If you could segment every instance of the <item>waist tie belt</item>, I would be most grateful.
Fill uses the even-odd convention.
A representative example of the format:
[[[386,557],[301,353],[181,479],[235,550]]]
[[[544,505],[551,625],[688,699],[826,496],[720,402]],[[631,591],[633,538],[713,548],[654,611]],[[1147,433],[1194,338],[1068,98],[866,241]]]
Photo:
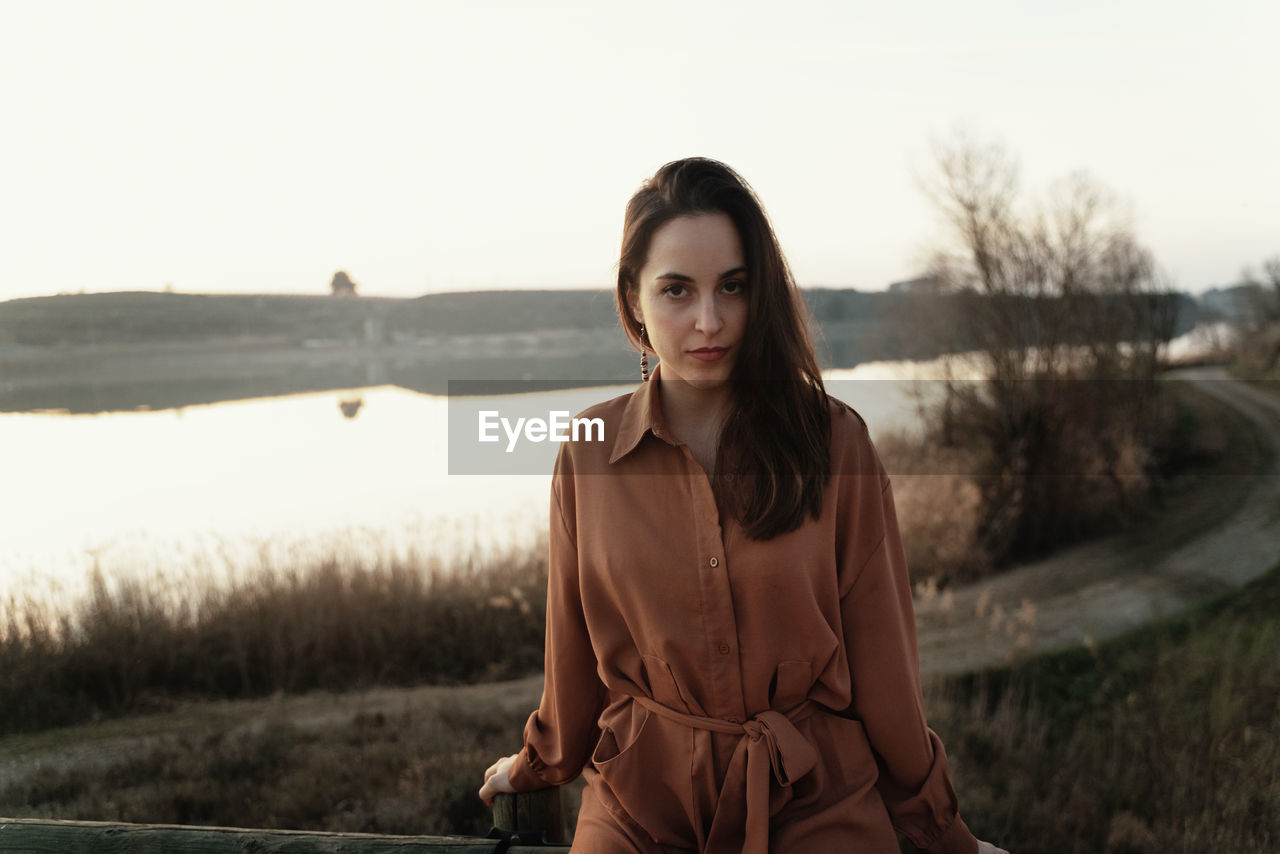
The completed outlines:
[[[709,854],[736,852],[743,854],[767,854],[769,837],[769,769],[780,786],[787,787],[813,769],[818,758],[815,748],[794,725],[824,708],[810,699],[786,712],[767,710],[742,723],[680,712],[645,696],[635,696],[634,700],[650,711],[664,718],[693,728],[743,736],[731,756],[717,808],[707,839],[705,851]],[[745,815],[735,793],[745,790]],[[745,828],[745,842],[739,835]]]

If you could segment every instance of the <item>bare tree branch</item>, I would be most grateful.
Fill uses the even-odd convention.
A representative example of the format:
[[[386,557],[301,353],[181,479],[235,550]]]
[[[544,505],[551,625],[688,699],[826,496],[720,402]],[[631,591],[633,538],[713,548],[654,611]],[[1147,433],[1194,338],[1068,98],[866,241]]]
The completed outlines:
[[[929,274],[950,297],[948,323],[934,325],[951,337],[948,350],[976,349],[988,376],[980,394],[970,385],[950,383],[938,412],[940,441],[979,444],[987,462],[982,476],[984,545],[996,560],[1042,550],[1122,512],[1144,487],[1147,434],[1153,422],[1160,349],[1172,337],[1178,304],[1160,283],[1151,253],[1136,242],[1126,213],[1111,194],[1085,173],[1076,173],[1055,184],[1044,206],[1019,207],[1017,169],[1012,157],[998,145],[978,143],[963,133],[950,144],[934,144],[937,174],[923,185],[948,230],[930,259]]]

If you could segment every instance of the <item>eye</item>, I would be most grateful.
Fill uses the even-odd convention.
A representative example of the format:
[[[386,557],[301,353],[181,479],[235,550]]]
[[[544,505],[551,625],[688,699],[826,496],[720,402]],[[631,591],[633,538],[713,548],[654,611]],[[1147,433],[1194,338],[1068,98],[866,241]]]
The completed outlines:
[[[723,288],[725,292],[734,295],[744,293],[746,288],[746,282],[742,280],[732,280],[724,284]]]
[[[679,297],[683,295],[685,288],[684,284],[674,283],[663,288],[661,293],[673,297]]]

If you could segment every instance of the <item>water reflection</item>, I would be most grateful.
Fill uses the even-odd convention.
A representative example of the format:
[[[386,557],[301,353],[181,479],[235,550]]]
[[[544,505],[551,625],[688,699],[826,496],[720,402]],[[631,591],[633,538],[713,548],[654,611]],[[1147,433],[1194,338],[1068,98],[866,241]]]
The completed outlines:
[[[339,408],[344,418],[349,419],[355,419],[364,403],[362,396],[361,397],[346,398],[339,401]]]
[[[491,479],[447,476],[446,400],[388,386],[353,393],[305,395],[158,411],[79,416],[44,413],[0,414],[0,431],[5,489],[0,490],[0,597],[57,583],[73,587],[96,565],[106,573],[182,575],[190,570],[253,565],[264,549],[285,552],[271,555],[274,564],[339,554],[370,560],[390,560],[410,554],[433,555],[533,540],[546,518],[549,476],[510,478],[498,491]],[[334,408],[358,398],[360,418],[333,418]]]

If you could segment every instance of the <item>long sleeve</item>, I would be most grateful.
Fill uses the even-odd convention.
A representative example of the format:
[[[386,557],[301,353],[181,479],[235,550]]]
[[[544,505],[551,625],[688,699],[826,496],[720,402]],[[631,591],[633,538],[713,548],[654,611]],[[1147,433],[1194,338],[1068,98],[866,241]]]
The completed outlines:
[[[919,674],[918,652],[909,578],[889,480],[867,437],[861,453],[861,474],[843,478],[841,490],[847,512],[844,536],[838,546],[841,563],[841,614],[853,690],[852,711],[863,723],[880,769],[877,785],[895,828],[930,854],[976,854],[977,842],[960,817],[946,754],[939,738],[926,724]]]
[[[553,478],[550,517],[544,689],[539,708],[530,715],[524,730],[524,745],[508,775],[517,792],[564,784],[578,777],[598,736],[597,720],[606,691],[597,674],[597,662],[585,622],[580,591],[572,467],[565,445],[561,447]]]

